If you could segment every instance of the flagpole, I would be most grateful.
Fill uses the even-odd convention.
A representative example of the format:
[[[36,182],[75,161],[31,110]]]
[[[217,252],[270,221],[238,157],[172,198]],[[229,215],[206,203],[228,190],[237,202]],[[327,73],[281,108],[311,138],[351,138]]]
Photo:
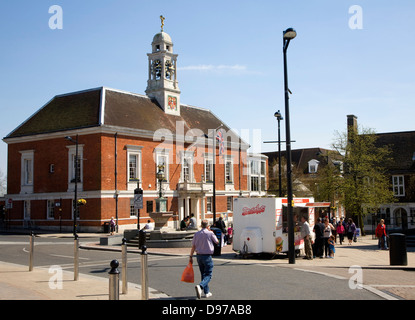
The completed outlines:
[[[212,136],[213,144],[213,204],[212,202],[213,208],[213,224],[215,224],[216,220],[216,174],[215,170],[216,160],[216,144],[217,134],[217,130],[223,126],[223,124],[222,123],[219,127],[213,130],[213,138]],[[209,134],[204,134],[205,138],[209,139]],[[223,145],[223,136],[221,142]]]
[[[215,129],[213,140],[213,225],[215,225],[216,219],[216,175],[215,171],[216,159],[216,144],[217,134],[217,130]]]

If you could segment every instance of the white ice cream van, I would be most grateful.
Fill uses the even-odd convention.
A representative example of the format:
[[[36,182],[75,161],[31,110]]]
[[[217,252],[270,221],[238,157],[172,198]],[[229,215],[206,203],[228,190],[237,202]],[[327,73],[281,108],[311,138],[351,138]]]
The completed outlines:
[[[263,253],[276,254],[288,252],[288,221],[287,198],[241,198],[234,198],[233,229],[233,250],[242,254],[256,254]],[[319,213],[317,207],[328,209],[330,203],[322,202],[314,203],[314,198],[294,198],[293,214],[294,224],[294,236],[295,248],[298,252],[304,248],[304,241],[301,237],[300,233],[301,223],[301,216],[307,217],[312,231]]]

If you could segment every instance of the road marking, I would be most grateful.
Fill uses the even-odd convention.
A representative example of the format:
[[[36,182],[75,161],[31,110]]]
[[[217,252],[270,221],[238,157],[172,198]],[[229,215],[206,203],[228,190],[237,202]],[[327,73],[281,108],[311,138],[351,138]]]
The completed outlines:
[[[53,254],[49,254],[52,256],[58,257],[67,258],[73,259],[75,257],[71,256],[61,255]],[[87,258],[79,257],[80,260],[89,260],[91,259]]]
[[[373,287],[377,285],[364,285],[363,283],[363,289],[364,289],[373,293],[387,300],[398,300],[398,299],[375,288]],[[339,279],[342,280],[347,280],[347,278],[340,276],[318,271],[304,269],[296,268],[292,268],[299,271],[300,271],[318,274],[333,278]],[[392,286],[395,287],[399,287],[397,286]]]
[[[328,276],[333,278],[343,280],[344,280],[348,279],[342,276],[341,276],[330,274],[323,272],[311,270],[304,269],[298,268],[292,268],[295,270],[306,272],[317,274],[323,275],[324,276]]]
[[[394,287],[399,288],[415,288],[415,285],[387,285],[377,284],[373,284],[369,286],[376,287],[384,287],[389,288],[387,287],[392,288]]]
[[[385,293],[375,288],[374,288],[370,285],[363,285],[363,288],[387,300],[399,300],[399,299],[391,295]]]

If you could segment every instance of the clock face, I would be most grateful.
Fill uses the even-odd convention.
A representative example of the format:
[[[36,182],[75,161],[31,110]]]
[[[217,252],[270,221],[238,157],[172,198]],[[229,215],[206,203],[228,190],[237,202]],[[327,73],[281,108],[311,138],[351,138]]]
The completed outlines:
[[[162,65],[160,60],[154,60],[153,63],[153,69],[155,73],[156,77],[156,78],[160,78],[161,76]]]
[[[166,69],[166,78],[171,78],[174,73],[175,70],[171,61],[169,60],[168,59],[165,63]]]
[[[177,97],[172,96],[168,96],[168,105],[169,109],[176,111],[177,111]]]

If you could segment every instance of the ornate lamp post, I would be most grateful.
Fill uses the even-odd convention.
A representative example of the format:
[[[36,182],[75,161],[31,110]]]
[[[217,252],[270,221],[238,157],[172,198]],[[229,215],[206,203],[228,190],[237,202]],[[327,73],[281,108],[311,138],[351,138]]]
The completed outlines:
[[[163,182],[165,178],[164,165],[159,165],[158,167],[158,171],[156,175],[157,179],[159,182],[159,197],[160,198],[156,199],[156,212],[166,212],[167,208],[167,206],[166,199],[162,197],[162,182]]]

